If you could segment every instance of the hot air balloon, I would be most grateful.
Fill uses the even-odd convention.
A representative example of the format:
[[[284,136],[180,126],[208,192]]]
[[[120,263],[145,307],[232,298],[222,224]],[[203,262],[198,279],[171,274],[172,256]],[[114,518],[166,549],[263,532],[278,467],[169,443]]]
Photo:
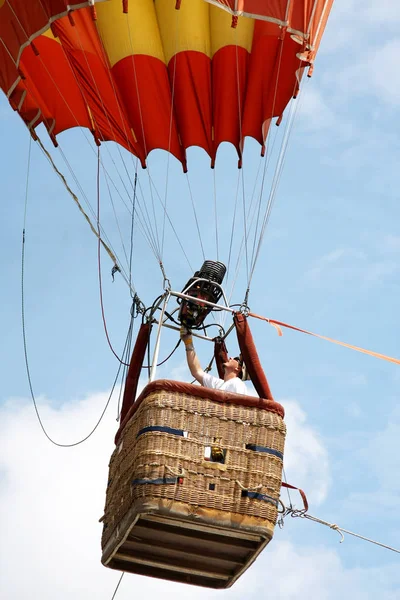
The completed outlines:
[[[224,140],[233,143],[241,157],[244,138],[251,135],[263,145],[272,119],[281,116],[290,99],[297,94],[304,69],[312,66],[333,0],[272,2],[259,0],[236,2],[194,0],[190,2],[169,0],[149,0],[93,2],[33,1],[28,5],[21,0],[2,1],[0,28],[0,86],[32,132],[42,121],[56,144],[56,135],[69,128],[79,126],[90,128],[97,142],[113,139],[139,157],[143,166],[149,153],[155,148],[167,150],[176,156],[186,168],[186,148],[197,145],[205,149],[214,165],[217,148]],[[236,20],[240,14],[256,17]],[[174,22],[178,17],[180,22],[178,35]],[[231,28],[231,11],[235,26]]]
[[[130,363],[115,450],[112,456],[103,525],[102,562],[111,568],[219,589],[232,585],[271,540],[278,515],[285,435],[284,410],[272,397],[247,322],[248,288],[238,310],[227,302],[222,283],[225,266],[219,261],[206,261],[181,290],[174,293],[159,255],[165,291],[144,313]],[[111,140],[136,157],[145,169],[151,151],[163,149],[180,162],[184,173],[190,168],[188,149],[197,145],[209,155],[211,168],[218,168],[218,148],[227,141],[235,147],[239,167],[243,167],[245,138],[255,138],[264,156],[273,119],[279,124],[288,102],[297,96],[305,69],[311,72],[333,0],[108,0],[104,1],[52,0],[0,0],[0,85],[13,109],[17,111],[36,140],[39,124],[44,126],[55,146],[60,133],[75,126],[89,129],[98,147]],[[154,380],[162,327],[182,323],[215,344],[216,365],[221,375],[226,357],[225,334],[209,337],[204,328],[205,319],[215,310],[232,313],[242,355],[257,393],[255,398],[167,380]],[[149,385],[136,398],[139,379],[153,326],[158,331]],[[172,297],[179,300],[177,322],[167,310]],[[259,249],[257,245],[250,271],[254,271]],[[121,270],[117,259],[109,250],[116,271]],[[253,239],[262,234],[266,219]],[[106,247],[100,229],[95,233]]]

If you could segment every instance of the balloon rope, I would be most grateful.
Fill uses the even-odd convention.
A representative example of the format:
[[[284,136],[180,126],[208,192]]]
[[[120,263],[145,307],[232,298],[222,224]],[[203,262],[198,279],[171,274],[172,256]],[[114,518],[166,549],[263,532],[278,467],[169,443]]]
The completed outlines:
[[[264,216],[256,251],[254,257],[249,280],[249,286],[250,286],[256,265],[260,252],[262,243],[276,197],[286,157],[287,149],[295,118],[298,110],[299,102],[295,105],[292,103],[281,146],[272,182],[267,205]]]
[[[131,145],[131,140],[128,134],[127,127],[127,123],[124,117],[123,111],[121,106],[121,102],[116,90],[115,85],[114,79],[112,74],[109,60],[105,49],[104,42],[100,29],[98,25],[98,20],[94,21],[94,22],[98,35],[102,52],[104,63],[103,63],[106,67],[110,83],[112,87],[115,101],[118,109],[120,120],[122,124],[125,138],[127,143],[127,147],[133,162],[134,149]],[[119,153],[125,169],[126,174],[131,184],[132,188],[134,187],[130,174],[123,159],[120,148],[119,149]],[[133,138],[133,134],[131,131],[131,135]],[[137,171],[137,163],[136,165],[136,173]],[[136,159],[136,164],[138,161]]]
[[[118,266],[118,262],[116,257],[107,244],[103,241],[99,232],[94,227],[79,201],[78,197],[76,195],[69,186],[63,174],[59,170],[55,164],[50,154],[44,146],[39,137],[37,142],[56,173],[75,202],[78,208],[88,223],[91,230],[98,239],[115,265]]]
[[[263,194],[267,170],[270,162],[270,158],[274,148],[277,136],[275,136],[272,149],[268,154],[268,158],[265,163],[259,197],[256,226],[253,243],[251,262],[250,275],[248,275],[247,289],[245,302],[247,303],[247,299],[250,291],[251,282],[253,277],[255,268],[259,255],[262,243],[275,199],[285,159],[288,142],[293,123],[294,118],[292,115],[287,123],[276,166],[264,215],[256,251],[256,242]],[[281,67],[285,33],[283,31],[281,40],[281,44],[278,63],[276,70],[276,77],[273,102],[271,109],[270,121],[274,116]],[[291,106],[291,116],[294,110]],[[299,105],[296,105],[296,112]],[[301,62],[299,59],[299,69]],[[295,85],[297,86],[297,80]]]
[[[101,243],[100,220],[100,163],[101,165],[100,156],[100,147],[98,147],[97,176],[96,175],[97,198],[97,226],[98,248],[97,252],[98,258],[98,272],[99,290],[102,319],[107,342],[110,349],[119,362],[125,366],[128,366],[118,355],[114,349],[110,339],[105,316],[103,296],[102,276],[101,269]]]
[[[279,321],[255,314],[250,312],[248,316],[265,321],[274,326],[277,331],[279,336],[282,336],[281,326],[283,327],[309,335],[352,350],[389,362],[400,365],[400,359],[395,358],[350,344],[319,334]]]
[[[127,134],[126,125],[122,112],[121,103],[119,98],[116,92],[113,78],[105,51],[104,46],[97,23],[98,22],[94,22],[99,36],[104,60],[104,64],[107,68],[107,70],[120,116],[128,149],[131,150],[131,142]],[[107,145],[104,145],[126,193],[128,198],[131,200],[131,195],[128,189],[117,165]],[[80,125],[68,102],[64,97],[56,82],[47,68],[43,60],[41,59],[42,64],[65,103],[71,114],[74,118],[78,126]],[[123,165],[133,191],[134,185],[119,145],[117,143],[117,149],[120,161]],[[84,99],[85,97],[85,90],[76,75],[73,68],[71,72]],[[126,205],[120,193],[110,175],[108,176],[121,198],[122,202]],[[67,62],[69,62],[67,54],[63,45],[61,44],[62,49]],[[85,134],[84,135],[92,151],[95,152],[90,142]],[[136,159],[136,165],[134,165],[134,170],[137,174],[138,159]],[[91,114],[94,125],[97,127],[95,116]],[[107,119],[111,130],[113,130],[107,115]],[[101,163],[105,172],[106,172],[103,162]],[[133,162],[133,155],[130,153],[131,158]],[[84,133],[83,127],[79,128]],[[79,29],[77,29],[79,40]],[[99,89],[97,91],[99,96]],[[81,48],[82,43],[80,42]]]
[[[230,241],[228,257],[226,286],[230,277],[230,267],[232,255],[233,242],[236,223],[237,208],[238,204],[239,193],[240,183],[240,179],[242,171],[238,169],[238,174],[236,190],[234,207],[232,221]],[[236,276],[232,283],[231,292],[230,297],[233,292],[233,288],[236,280]],[[242,240],[239,252],[240,253],[243,243],[243,237]]]
[[[25,260],[26,230],[26,219],[28,199],[31,156],[31,140],[30,142],[29,149],[25,199],[24,220],[22,242],[21,265],[21,310],[22,328],[24,355],[29,388],[35,412],[41,429],[46,438],[54,445],[59,447],[68,448],[82,444],[92,436],[98,427],[103,418],[111,400],[120,372],[121,364],[119,366],[108,398],[101,414],[91,431],[83,438],[75,442],[67,444],[63,444],[56,441],[50,436],[45,427],[42,420],[33,387],[29,363],[28,355],[26,329],[25,308]]]
[[[135,88],[138,101],[139,112],[144,151],[146,159],[148,154],[147,147],[142,106],[139,85],[137,75],[135,57],[129,16],[126,12],[126,21],[130,46],[132,67],[134,76]],[[153,191],[153,184],[150,173],[150,167],[147,163],[147,171],[153,215],[155,231],[156,247],[156,258],[159,263],[161,260],[161,248],[158,227],[157,223],[155,205]],[[155,185],[154,188],[157,192]]]
[[[63,100],[68,110],[78,126],[80,125],[76,116],[68,102],[64,96],[57,83],[48,69],[40,54],[39,53],[39,58],[43,67]],[[95,214],[77,178],[67,160],[61,148],[59,149],[65,162],[88,205],[93,215]],[[129,198],[131,198],[119,170],[106,144],[106,149],[113,163],[115,169]],[[104,172],[106,173],[128,211],[129,209],[115,183],[105,168],[104,164],[102,163]],[[73,69],[71,71],[77,85],[81,92],[83,97],[85,97],[85,91],[82,87]],[[95,152],[91,143],[83,128],[79,126],[79,129],[82,133],[92,152]],[[129,173],[122,155],[120,148],[118,148],[121,161],[129,178]],[[50,125],[44,116],[43,116],[47,129],[51,129]],[[65,58],[68,62],[68,57],[63,46],[61,45]],[[28,89],[33,96],[36,100],[36,95],[34,90]],[[103,237],[107,237],[103,230]],[[116,98],[118,105],[119,107],[119,99]],[[130,146],[129,140],[127,139],[128,146]],[[92,115],[93,121],[95,117]],[[120,230],[118,223],[117,224],[117,225]]]
[[[64,102],[73,119],[78,126],[81,125],[67,100],[64,96],[57,83],[54,79],[51,72],[48,69],[40,54],[38,57],[44,69],[47,73]],[[106,150],[109,154],[127,195],[131,202],[131,196],[127,189],[124,181],[120,173],[118,166],[113,159],[111,154],[107,145],[106,146]],[[112,184],[128,211],[130,211],[123,199],[121,194],[114,181],[108,173],[103,164],[103,169],[108,176]],[[73,69],[70,70],[82,95],[85,99],[85,92]],[[133,189],[133,185],[127,168],[119,147],[118,149],[121,161],[124,167]],[[83,128],[79,127],[79,128],[92,151],[95,152],[91,143]],[[75,175],[72,171],[71,167],[67,164],[70,171],[82,193],[82,197],[86,197]],[[109,72],[110,79],[112,83],[117,104],[120,110],[120,102],[115,91],[112,79],[112,74]],[[47,122],[46,116],[42,115],[44,121],[48,130],[50,131],[52,127],[52,123]],[[153,213],[155,214],[152,188],[150,183],[150,188],[153,206]],[[29,91],[36,100],[36,94],[34,89],[30,89],[28,85]],[[65,57],[68,62],[68,56],[63,45],[61,44],[62,49]],[[155,253],[157,260],[159,260],[160,253],[156,248],[153,252]],[[89,201],[86,199],[89,207],[93,215],[96,214],[90,205]],[[146,226],[151,233],[152,228],[150,218],[149,221],[150,225],[146,225]],[[130,147],[131,145],[127,136],[126,136],[127,142],[127,146]],[[124,279],[129,284],[129,279],[125,274]],[[92,73],[92,78],[96,88],[97,86]],[[107,238],[103,230],[103,239],[108,239]],[[92,115],[94,125],[96,126],[94,115]],[[157,223],[155,217],[154,220],[155,226],[157,229]],[[113,132],[113,127],[109,121],[110,128]],[[63,160],[67,163],[66,157],[63,155]],[[145,230],[145,225],[141,223],[141,227]],[[144,203],[146,212],[147,212],[147,204]],[[108,120],[109,122],[108,116],[106,111],[104,111]],[[90,65],[88,64],[89,71],[91,72]],[[148,174],[150,180],[150,173],[148,168]],[[145,223],[145,219],[143,216],[143,220]],[[110,249],[112,245],[109,243]],[[104,62],[107,66],[107,61]],[[140,96],[139,98],[139,105],[140,103]],[[125,128],[124,130],[126,135],[126,130]],[[79,30],[78,32],[78,38],[79,36]],[[104,53],[104,47],[103,49],[103,55]],[[63,154],[61,148],[60,151]],[[81,41],[80,44],[82,48]]]
[[[84,56],[87,67],[90,74],[99,99],[100,99],[104,113],[106,117],[108,125],[112,133],[113,138],[117,139],[114,128],[109,117],[98,87],[96,80],[94,76],[82,44],[80,36],[79,27],[77,30],[77,36],[81,50]],[[104,65],[107,67],[107,71],[113,90],[117,105],[119,106],[120,117],[123,124],[125,136],[128,144],[128,148],[131,149],[131,145],[126,132],[125,125],[125,121],[122,114],[120,106],[120,102],[115,90],[113,79],[104,49],[103,50]],[[152,201],[155,229],[157,242],[155,242],[156,256],[159,260],[160,256],[159,247],[157,224],[155,216],[154,200],[151,187],[150,189]],[[123,158],[120,146],[117,143],[117,147],[122,164],[123,164],[133,191],[135,186],[134,186]],[[131,197],[117,168],[119,176],[127,194],[131,200]],[[152,231],[151,221],[149,217],[149,231]],[[144,202],[145,209],[147,213],[147,206]],[[103,43],[101,39],[101,45],[103,49]],[[93,121],[95,117],[92,115]],[[137,164],[136,166],[136,174],[137,172]]]
[[[167,219],[190,269],[193,271],[193,268],[189,261],[188,257],[167,210],[166,201],[163,201],[151,176],[149,164],[147,169],[153,214],[155,229],[155,237],[157,241],[155,243],[155,253],[159,265],[162,265],[162,248],[164,244],[165,219]],[[132,38],[132,34],[129,19],[127,15],[127,25],[131,50],[131,57],[135,83],[136,92],[138,99],[139,110],[142,133],[144,144],[145,154],[147,157],[147,149],[140,93],[137,77]],[[154,199],[153,188],[163,211],[164,226],[163,231],[163,241],[161,246],[160,242],[156,214],[155,204]],[[172,128],[173,107],[174,87],[172,93],[172,99],[170,119],[170,141],[171,139]],[[147,203],[144,202],[146,213],[147,211]],[[167,194],[167,182],[165,194]],[[139,182],[139,188],[141,188]],[[169,161],[169,152],[168,159]]]
[[[181,249],[182,253],[186,260],[191,270],[193,271],[193,268],[188,258],[181,240],[178,235],[175,227],[167,211],[166,212],[166,217],[172,230]],[[149,173],[149,179],[151,183],[154,187],[158,200],[161,206],[164,207],[164,205],[161,197],[154,183],[154,182]]]
[[[190,183],[189,175],[190,174],[186,173],[186,179],[187,183],[193,211],[195,221],[198,235],[202,253],[204,262],[206,260],[204,248],[202,240],[200,228],[197,213],[193,195]]]
[[[174,104],[176,83],[176,77],[177,57],[179,33],[180,16],[180,12],[177,10],[175,21],[175,46],[173,56],[173,74],[172,81],[171,104],[169,123],[168,145],[166,177],[164,197],[164,208],[162,232],[161,253],[161,262],[163,259],[164,251],[165,233],[166,219],[168,196],[169,177],[170,169],[170,158],[172,134]]]
[[[111,600],[114,600],[115,598],[120,585],[125,573],[126,572],[122,572],[121,576],[120,576],[119,580],[115,589],[112,597]]]
[[[127,252],[119,221],[113,197],[108,179],[104,169],[104,165],[101,163],[103,170],[104,180],[107,187],[108,195],[113,212],[117,228],[126,263],[128,265],[128,269],[130,286],[132,288],[131,276],[130,263]],[[131,219],[133,220],[133,210]]]
[[[256,177],[254,183],[250,204],[247,213],[247,217],[250,221],[248,231],[250,232],[253,226],[255,215],[255,211],[254,202],[256,194],[257,185],[261,169],[261,163],[264,158],[260,157]],[[230,304],[239,273],[242,251],[245,239],[244,233],[241,240],[241,241],[237,258],[235,272],[231,285],[230,291],[228,293],[228,304]],[[234,215],[232,226],[234,228],[236,209],[238,199],[240,183],[240,179],[243,175],[245,169],[240,169],[238,172],[238,181],[237,185]],[[232,229],[228,265],[230,264],[231,252],[231,248],[233,240],[233,231]],[[228,314],[223,313],[225,318],[221,319],[223,324],[227,315]]]
[[[296,102],[295,109],[293,99],[291,104],[289,117],[286,126],[272,182],[269,196],[264,216],[256,251],[254,244],[252,255],[252,264],[248,287],[249,289],[252,280],[260,252],[262,243],[275,200],[285,162],[288,144],[293,128],[294,123],[303,97],[303,93]],[[299,81],[296,79],[295,87],[293,90],[293,97]],[[264,181],[264,176],[260,196],[260,201],[263,193]],[[299,72],[301,67],[301,61],[299,58]],[[278,75],[280,70],[280,65],[279,63]]]
[[[214,216],[215,232],[216,250],[217,262],[219,259],[219,247],[218,226],[218,222],[217,201],[217,193],[216,176],[215,169],[213,169],[213,188],[214,210]]]
[[[57,91],[85,139],[92,151],[95,152],[90,142],[89,138],[86,134],[84,129],[80,126],[81,124],[78,120],[69,103],[63,94],[57,83],[54,79],[52,74],[49,70],[40,53],[39,52],[38,57],[42,66],[51,80]],[[71,72],[84,99],[85,97],[85,91],[82,87],[73,69],[71,67]],[[25,86],[28,88],[29,92],[35,99],[38,102],[36,91],[25,82]],[[29,37],[26,32],[16,13],[13,11],[15,17],[25,35],[27,40],[29,41]],[[118,107],[120,108],[120,102],[115,90],[111,74],[110,72],[110,77]],[[49,123],[44,115],[41,115],[49,132],[52,128],[52,123]],[[60,46],[69,65],[68,56],[63,45],[61,43]],[[129,174],[119,148],[121,161],[124,165],[126,172],[129,178]],[[114,165],[119,176],[122,179],[117,166],[114,161]],[[130,143],[128,137],[126,136],[128,146],[130,149]],[[47,14],[41,2],[40,3],[44,13]],[[104,63],[108,66],[107,59]],[[78,35],[79,37],[79,29],[77,28]],[[93,114],[92,117],[94,121]]]
[[[142,208],[139,203],[137,203],[140,213],[136,210],[136,216],[142,233],[154,255],[158,258],[157,250],[151,236],[152,233],[151,226],[146,223],[146,219]],[[70,172],[81,192],[95,218],[96,218],[96,214],[91,207],[87,198],[72,168],[60,147],[61,154]],[[124,204],[129,213],[129,206],[126,205],[122,196],[106,169],[102,160],[100,160],[111,199],[112,206],[113,204],[110,187],[109,186],[108,180],[110,180],[121,200]],[[131,291],[131,295],[135,293],[135,289],[130,277],[125,274],[125,270],[121,270],[121,274]],[[103,237],[107,237],[106,236],[103,230]],[[139,181],[139,190],[141,185]],[[133,211],[131,214],[133,219]],[[149,216],[147,212],[148,220]]]
[[[267,225],[272,208],[273,202],[275,198],[275,193],[272,192],[273,188],[273,184],[272,184],[264,215],[263,224],[262,226],[256,254],[253,262],[247,284],[247,289],[250,290],[250,287],[261,244],[261,241],[264,237],[266,225]],[[284,38],[281,38],[278,65],[276,71],[276,78],[274,90],[274,96],[272,106],[271,108],[270,121],[272,120],[275,114],[275,108],[282,62],[283,49],[284,43]],[[260,205],[262,200],[267,169],[269,165],[269,160],[265,162],[260,193]],[[274,178],[276,176],[278,165],[275,168]],[[256,240],[257,229],[256,229],[254,241]],[[252,257],[254,254],[254,244],[253,246]],[[282,151],[283,142],[280,150]],[[263,134],[264,138],[267,134]],[[276,141],[276,136],[274,142]],[[279,158],[278,163],[279,165]]]
[[[146,223],[146,219],[139,201],[137,205],[140,212],[136,211],[136,213],[141,231],[144,237],[147,241],[156,258],[158,259],[157,250],[152,242],[152,231],[150,219],[146,208],[146,212],[149,224]],[[59,147],[59,151],[77,186],[82,196],[85,200],[92,214],[96,219],[96,213],[92,207],[81,185],[61,147]],[[104,164],[102,159],[101,163],[111,200],[111,204],[113,204],[109,182],[110,181],[115,191],[128,212],[132,216],[132,212],[126,203],[121,193]],[[103,228],[101,227],[103,234],[103,238],[109,241]],[[139,180],[139,189],[144,197]],[[129,277],[125,275],[124,277],[128,283],[129,280]],[[129,284],[134,293],[134,286]],[[107,151],[109,146],[105,145]],[[147,203],[143,202],[145,208]],[[126,193],[128,193],[128,191],[125,186]]]
[[[117,138],[115,129],[110,119],[96,80],[93,73],[81,40],[80,32],[78,26],[77,31],[77,37],[81,51],[84,57],[88,71],[91,77],[94,89],[96,90],[97,96],[101,103],[104,114],[107,120],[108,126],[115,141]],[[123,126],[126,141],[127,141],[128,148],[131,152],[131,145],[125,126],[125,121],[123,117],[118,96],[117,96],[112,76],[101,38],[100,37],[104,62],[113,91],[116,102],[119,109],[120,116]],[[125,171],[131,184],[132,190],[135,188],[122,155],[121,149],[119,144],[117,144],[117,149],[121,161],[124,166]],[[125,183],[116,166],[114,160],[113,162],[123,186],[130,200],[131,196],[126,187]],[[94,116],[91,112],[91,117],[94,123],[95,127],[97,127]],[[79,86],[85,99],[84,89],[82,92],[81,86]]]
[[[79,43],[81,53],[85,60],[86,65],[92,81],[93,86],[96,91],[98,100],[100,100],[102,108],[102,112],[106,118],[109,127],[112,134],[112,137],[115,141],[117,138],[114,127],[109,117],[107,109],[104,104],[103,99],[101,94],[95,77],[92,70],[84,47],[81,39],[79,27],[75,27],[77,35],[77,39]],[[95,119],[93,113],[90,113],[91,118],[96,126]],[[120,146],[118,144],[118,149],[120,153],[120,157],[123,162]],[[132,187],[133,187],[132,181],[131,183]],[[126,166],[125,169],[127,171]]]
[[[135,174],[134,178],[134,182],[132,182],[130,175],[122,156],[120,149],[118,145],[119,153],[121,158],[127,175],[133,189],[131,225],[130,246],[129,269],[129,280],[131,283],[132,275],[132,261],[134,225],[136,209],[138,174],[138,159],[136,156],[136,163],[134,167]],[[116,91],[114,80],[111,70],[100,29],[96,20],[95,24],[99,37],[104,60],[113,90],[119,113],[120,119],[123,125],[124,133],[127,143],[128,148],[131,152],[131,146],[126,127],[126,123],[121,106],[120,99]],[[120,230],[113,203],[111,194],[109,188],[109,193],[115,216],[118,228]],[[154,236],[150,221],[149,230],[149,237]],[[121,241],[126,256],[124,244],[121,236]],[[133,157],[130,151],[130,155],[133,163]],[[129,18],[127,17],[128,21],[127,22],[129,27]],[[140,97],[139,100],[139,105],[141,110],[140,101]],[[127,14],[127,9],[123,11]],[[142,130],[143,128],[143,118],[142,120]],[[157,258],[157,251],[155,251],[156,256]],[[156,248],[156,243],[153,247]],[[153,202],[153,209],[154,207],[154,200]]]
[[[132,205],[131,231],[130,232],[130,245],[129,268],[129,280],[131,284],[132,278],[133,253],[134,241],[134,231],[135,219],[136,209],[137,189],[138,175],[136,170],[135,174],[134,189]]]
[[[400,550],[372,539],[353,532],[340,527],[336,524],[333,524],[308,514],[308,513],[291,508],[287,508],[284,516],[290,515],[292,517],[297,517],[304,518],[317,523],[327,526],[333,530],[337,531],[341,537],[340,543],[344,542],[344,533],[351,535],[365,541],[392,551],[396,553],[400,553]]]
[[[244,175],[243,152],[243,146],[244,144],[242,128],[242,110],[240,92],[240,76],[239,69],[238,46],[237,35],[238,37],[237,29],[235,29],[235,47],[236,69],[237,96],[238,108],[239,136],[240,164],[242,171],[242,196],[243,218],[244,236],[245,258],[247,280],[249,280],[248,242],[248,235],[247,222],[246,205],[245,186]]]

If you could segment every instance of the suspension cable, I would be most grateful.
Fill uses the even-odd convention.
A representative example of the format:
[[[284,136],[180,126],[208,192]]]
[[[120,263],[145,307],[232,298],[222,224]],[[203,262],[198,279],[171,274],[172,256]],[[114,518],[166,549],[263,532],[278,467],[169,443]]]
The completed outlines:
[[[257,249],[255,253],[248,284],[249,288],[253,277],[256,264],[259,257],[260,251],[266,228],[268,224],[280,181],[285,161],[288,144],[293,127],[294,121],[298,111],[299,102],[294,103],[292,100],[289,116],[286,127],[273,179],[266,209],[260,233]]]
[[[163,261],[164,250],[165,232],[166,218],[168,195],[169,174],[170,168],[170,158],[172,135],[173,115],[175,94],[177,59],[177,54],[179,35],[180,15],[180,11],[176,11],[175,20],[175,47],[173,57],[173,68],[171,101],[171,105],[169,123],[168,152],[167,150],[167,165],[165,187],[164,206],[164,210],[162,231],[161,254],[161,258]]]
[[[285,511],[285,516],[289,515],[294,518],[303,518],[326,526],[338,532],[341,537],[340,543],[344,542],[344,533],[351,535],[360,539],[379,546],[397,553],[400,553],[400,549],[395,548],[359,534],[343,528],[337,525],[313,516],[302,510],[297,510],[291,507],[287,507]]]
[[[132,273],[133,251],[134,236],[135,214],[136,208],[137,186],[138,177],[137,170],[137,164],[136,169],[134,182],[134,186],[132,204],[132,216],[131,220],[130,243],[129,267],[129,281],[132,282]]]
[[[101,241],[100,232],[100,147],[98,147],[98,152],[97,175],[96,179],[97,193],[97,217],[98,239],[98,274],[99,290],[101,310],[103,324],[106,337],[109,347],[114,355],[120,363],[124,363],[118,355],[114,349],[110,339],[107,325],[105,315],[103,296],[102,276],[101,271],[101,246],[100,239]]]
[[[242,128],[242,110],[240,92],[240,76],[239,69],[238,46],[238,33],[235,27],[235,48],[236,70],[237,96],[238,108],[239,134],[239,145],[241,165],[242,169],[244,168],[243,157],[243,146],[244,144]],[[245,191],[244,170],[242,173],[242,195],[243,217],[244,237],[245,255],[245,259],[247,279],[248,281],[249,275],[248,250],[247,229],[246,200]]]
[[[282,38],[282,42],[280,45],[278,63],[277,69],[274,90],[274,95],[271,110],[271,119],[273,118],[275,111],[275,107],[278,90],[278,86],[279,82],[281,68],[283,51],[284,40]],[[260,192],[260,199],[262,198],[266,172],[267,166],[267,160],[264,165],[264,171],[262,180],[262,184]],[[254,272],[254,267],[251,271],[250,276],[248,275],[247,287],[246,298],[247,298],[250,290],[250,286],[253,272]]]
[[[129,40],[131,53],[131,59],[134,76],[135,88],[138,101],[139,112],[142,134],[145,156],[147,160],[148,152],[145,131],[141,100],[136,68],[134,48],[133,47],[132,35],[129,16],[126,12],[126,20]],[[147,167],[147,172],[149,180],[149,186],[154,219],[155,227],[155,232],[157,243],[158,261],[161,261],[161,250],[156,216],[155,209],[153,192],[150,181],[150,169],[148,164]]]
[[[28,160],[28,165],[26,183],[24,215],[22,242],[21,265],[21,311],[22,329],[24,356],[29,388],[36,415],[43,433],[48,440],[55,446],[67,448],[73,447],[81,444],[88,440],[94,433],[100,424],[110,403],[119,375],[121,364],[119,366],[108,398],[101,414],[98,420],[90,432],[81,439],[75,442],[67,444],[60,443],[54,440],[48,433],[43,423],[39,410],[33,388],[28,356],[26,330],[25,307],[25,258],[26,236],[26,220],[29,189],[29,180],[31,157],[31,140],[30,142]]]
[[[122,572],[121,576],[120,577],[116,587],[112,596],[111,600],[115,600],[116,595],[122,580],[124,576],[125,572]]]
[[[130,287],[132,287],[131,271],[130,266],[130,262],[128,258],[127,252],[124,241],[116,209],[108,178],[105,173],[104,166],[102,163],[104,179],[107,187],[108,195],[112,208],[119,235],[120,240],[123,251],[128,269]],[[132,218],[133,220],[133,213]]]
[[[39,57],[44,68],[48,74],[55,86],[75,121],[78,127],[80,124],[77,118],[66,99],[63,95],[52,75],[41,57]],[[117,173],[129,198],[129,194],[124,181],[114,160],[106,144],[106,149],[112,161]],[[77,85],[84,98],[85,96],[85,92],[82,87],[73,69],[71,67],[71,71]],[[128,171],[126,165],[122,156],[120,148],[118,146],[118,150],[120,153],[120,157],[125,169],[128,174],[129,179],[130,179]],[[117,96],[114,85],[113,84],[113,89],[117,104],[121,113],[120,101]],[[83,129],[80,127],[83,134],[92,151],[94,151],[90,142]],[[126,137],[128,149],[131,145],[124,125],[124,132]],[[119,191],[111,177],[110,178],[112,183],[122,200],[122,197]],[[68,61],[68,57],[66,53],[65,49],[61,43],[63,51],[67,61]],[[72,173],[76,181],[78,186],[81,187],[74,173]],[[109,123],[110,128],[113,132],[113,128],[108,119],[108,115],[106,115]],[[88,199],[87,202],[93,214],[95,214],[91,208]],[[31,89],[31,92],[35,98],[35,93]],[[111,73],[109,73],[109,77],[112,81]],[[97,85],[94,80],[94,84],[97,90]],[[91,73],[90,65],[88,65],[89,70]],[[67,157],[63,156],[65,162]],[[49,124],[46,124],[46,125],[49,130]],[[70,172],[73,169],[69,166]],[[102,44],[103,54],[104,54],[103,44]],[[98,90],[98,95],[100,98],[99,90]],[[92,79],[94,79],[92,73]],[[100,99],[101,103],[102,101],[101,97]],[[93,114],[92,116],[93,120],[94,118]],[[45,123],[46,120],[44,116]],[[159,257],[157,255],[157,260]],[[128,277],[125,278],[128,280]],[[81,41],[80,44],[82,46]],[[104,164],[103,167],[105,169]],[[151,224],[150,227],[151,230]]]
[[[216,178],[215,169],[213,169],[213,187],[214,209],[215,232],[216,251],[217,261],[219,260],[219,247],[218,226],[218,220],[217,201],[217,197]]]
[[[238,206],[239,188],[240,184],[241,170],[238,169],[237,187],[236,188],[235,201],[233,214],[232,221],[230,241],[229,248],[228,258],[227,273],[227,282],[230,275],[230,267],[232,252],[234,234],[236,222],[237,204]]]
[[[111,123],[102,98],[85,53],[83,50],[78,30],[78,37],[85,60],[96,89],[98,96],[100,100],[110,128],[115,139],[116,138],[113,127]],[[124,118],[121,111],[120,102],[116,92],[112,76],[107,60],[105,60],[110,81],[111,81],[114,94],[120,114],[120,117],[123,124],[125,136],[127,141],[129,152],[131,149],[131,145],[126,131]],[[119,155],[129,179],[133,190],[134,185],[131,179],[123,158],[122,156],[121,149],[117,143]],[[153,210],[156,235],[157,241],[158,239],[157,222],[155,217],[154,208],[154,200],[153,203]],[[114,160],[113,162],[115,167],[123,185],[129,197],[129,195],[124,182],[116,166]],[[155,242],[156,253],[158,260],[160,257],[159,242]],[[98,27],[96,31],[98,31],[104,58],[105,58],[105,51]],[[152,231],[150,218],[149,220],[149,231]],[[136,182],[137,180],[137,164],[136,166]],[[147,206],[144,202],[145,209],[147,213]]]
[[[40,139],[41,138],[37,138],[37,142],[46,157],[56,173],[64,185],[66,189],[71,196],[81,212],[88,223],[91,230],[94,234],[100,241],[109,256],[114,264],[119,264],[114,254],[101,237],[98,231],[94,227],[79,201],[78,197],[76,195],[69,186],[65,177],[59,170],[53,160],[50,154],[44,146]]]
[[[188,173],[186,173],[186,179],[189,191],[189,195],[190,195],[193,212],[196,226],[200,244],[203,257],[203,260],[205,260],[205,253],[202,239],[201,234],[198,218],[196,209],[193,195],[190,183],[190,181]]]
[[[166,211],[166,216],[171,228],[180,247],[183,255],[185,258],[190,268],[193,272],[193,268],[190,262],[188,257],[181,240],[171,219],[167,212]],[[149,173],[149,178],[152,185],[154,185],[154,189],[161,205],[164,209],[164,205],[161,197]]]

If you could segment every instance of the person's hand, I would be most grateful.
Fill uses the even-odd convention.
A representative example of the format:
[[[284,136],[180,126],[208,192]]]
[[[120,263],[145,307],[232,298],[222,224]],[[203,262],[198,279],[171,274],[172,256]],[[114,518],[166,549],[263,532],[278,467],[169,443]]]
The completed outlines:
[[[193,344],[191,330],[187,329],[183,324],[180,329],[180,337],[181,339],[184,343],[187,350],[189,349],[193,349]]]
[[[184,341],[189,337],[191,337],[191,333],[183,324],[180,329],[180,337],[182,341]]]

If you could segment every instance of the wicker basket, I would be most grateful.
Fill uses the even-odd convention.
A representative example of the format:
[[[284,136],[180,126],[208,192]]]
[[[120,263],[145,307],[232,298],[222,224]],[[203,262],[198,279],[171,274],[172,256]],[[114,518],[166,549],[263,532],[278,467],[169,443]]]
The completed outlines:
[[[200,388],[190,385],[191,394],[177,390],[164,389],[160,386],[144,391],[142,401],[125,426],[111,459],[102,537],[103,563],[110,567],[213,587],[228,587],[249,565],[272,537],[277,515],[286,428],[282,418],[277,412],[238,403],[245,398],[231,393],[232,403],[211,400],[195,395]],[[205,565],[204,549],[210,550],[213,540],[215,545],[213,558]],[[226,552],[234,542],[236,551],[227,565]],[[158,542],[161,530],[166,537],[164,553]],[[149,538],[145,530],[150,524],[152,532]],[[173,551],[179,555],[171,565]],[[242,538],[244,548],[236,548]],[[225,542],[224,551],[217,545]],[[179,570],[182,560],[186,566]],[[190,563],[190,552],[194,557]]]

